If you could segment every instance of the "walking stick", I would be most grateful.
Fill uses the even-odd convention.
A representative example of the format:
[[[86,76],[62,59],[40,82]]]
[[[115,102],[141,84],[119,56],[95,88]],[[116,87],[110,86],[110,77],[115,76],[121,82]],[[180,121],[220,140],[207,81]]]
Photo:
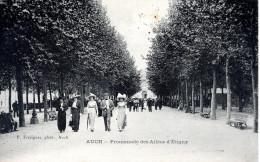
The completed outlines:
[[[88,112],[87,123],[87,129],[88,131],[89,119],[89,114]]]

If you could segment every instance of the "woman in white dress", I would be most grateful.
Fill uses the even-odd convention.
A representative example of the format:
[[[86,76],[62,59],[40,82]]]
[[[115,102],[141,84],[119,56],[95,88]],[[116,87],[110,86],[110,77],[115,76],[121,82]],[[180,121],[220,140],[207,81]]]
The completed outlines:
[[[117,121],[119,130],[120,132],[123,131],[124,127],[125,129],[126,123],[126,110],[127,108],[126,95],[123,95],[119,93],[118,96],[118,101],[117,105],[118,111]]]
[[[88,101],[89,99],[87,106],[87,111],[88,115],[87,122],[87,127],[89,123],[91,131],[92,132],[94,132],[94,128],[95,120],[97,113],[98,109],[97,104],[96,100],[95,102],[96,96],[94,94],[90,94],[90,96],[88,96]]]

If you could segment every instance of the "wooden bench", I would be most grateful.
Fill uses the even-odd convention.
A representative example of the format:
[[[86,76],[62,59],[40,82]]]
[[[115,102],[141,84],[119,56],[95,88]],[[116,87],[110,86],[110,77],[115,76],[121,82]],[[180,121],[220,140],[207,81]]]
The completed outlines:
[[[203,117],[206,118],[210,118],[210,114],[211,110],[209,107],[209,110],[205,112],[199,114]]]
[[[246,104],[244,110],[245,112],[252,113],[254,112],[252,105],[253,104]]]
[[[57,120],[57,115],[56,111],[50,111],[48,112],[47,112],[49,116],[49,120]]]
[[[232,118],[227,121],[227,125],[228,124],[233,127],[243,129],[247,128],[247,121],[248,115],[242,114],[233,114],[233,118]]]

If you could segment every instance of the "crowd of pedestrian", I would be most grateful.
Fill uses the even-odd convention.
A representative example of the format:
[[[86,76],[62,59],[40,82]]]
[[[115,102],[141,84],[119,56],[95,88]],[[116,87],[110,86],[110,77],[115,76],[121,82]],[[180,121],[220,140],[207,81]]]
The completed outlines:
[[[86,108],[87,114],[87,129],[91,129],[89,130],[94,133],[94,129],[96,117],[103,117],[104,123],[105,131],[111,131],[111,117],[113,117],[113,110],[117,107],[117,117],[116,115],[117,121],[118,129],[121,133],[127,125],[127,117],[126,113],[128,108],[129,112],[133,111],[134,112],[143,112],[148,106],[148,111],[152,113],[152,107],[155,107],[155,111],[159,108],[161,111],[163,103],[160,98],[150,98],[146,99],[140,98],[127,98],[125,94],[118,94],[117,98],[113,100],[109,98],[109,94],[105,93],[102,98],[99,98],[95,95],[91,93],[84,101],[84,104]],[[66,120],[67,112],[70,107],[70,119],[68,124],[74,132],[78,132],[80,123],[81,113],[83,108],[80,101],[81,96],[75,94],[69,98],[61,97],[55,100],[53,105],[58,113],[57,118],[57,123],[58,129],[61,133],[65,131],[67,122]],[[18,105],[16,100],[12,105],[13,109],[13,117],[19,116]]]

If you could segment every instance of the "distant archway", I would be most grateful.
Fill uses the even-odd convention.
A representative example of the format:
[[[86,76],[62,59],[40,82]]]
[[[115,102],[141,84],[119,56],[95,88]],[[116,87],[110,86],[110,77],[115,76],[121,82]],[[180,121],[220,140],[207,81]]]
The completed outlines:
[[[147,99],[147,92],[145,91],[142,92],[142,97],[143,99]]]

